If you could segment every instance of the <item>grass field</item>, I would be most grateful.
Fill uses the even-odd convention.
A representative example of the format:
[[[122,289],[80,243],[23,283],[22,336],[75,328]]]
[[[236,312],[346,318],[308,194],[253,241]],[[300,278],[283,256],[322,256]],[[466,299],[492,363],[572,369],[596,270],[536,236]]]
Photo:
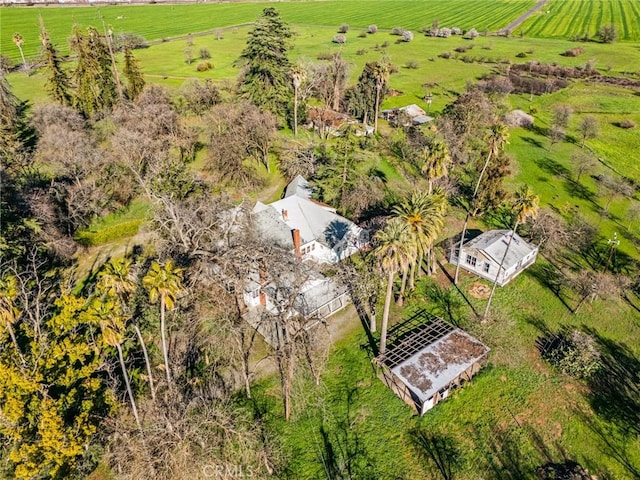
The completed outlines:
[[[520,28],[528,36],[562,38],[582,37],[586,34],[593,39],[598,32],[601,25],[608,24],[615,24],[619,40],[636,41],[640,40],[640,3],[636,0],[551,0],[542,10],[523,23]]]
[[[20,32],[24,39],[24,51],[27,58],[37,55],[40,45],[38,38],[40,16],[42,18],[50,34],[63,53],[68,51],[65,39],[70,36],[73,25],[102,27],[103,22],[113,26],[115,33],[130,32],[144,36],[148,41],[211,30],[215,28],[252,22],[265,6],[274,4],[256,3],[234,3],[229,4],[160,5],[83,7],[22,7],[0,8],[0,22],[2,29],[0,40],[0,53],[15,60],[19,60],[19,53],[12,40],[14,32]],[[277,7],[286,21],[295,24],[311,24],[337,27],[345,22],[355,28],[365,28],[372,23],[387,29],[399,26],[409,29],[417,30],[437,19],[442,26],[457,26],[464,29],[475,28],[479,31],[495,31],[505,26],[534,4],[534,0],[495,0],[485,1],[463,0],[389,0],[375,1],[375,9],[371,0],[358,0],[336,1],[316,2],[278,2]]]

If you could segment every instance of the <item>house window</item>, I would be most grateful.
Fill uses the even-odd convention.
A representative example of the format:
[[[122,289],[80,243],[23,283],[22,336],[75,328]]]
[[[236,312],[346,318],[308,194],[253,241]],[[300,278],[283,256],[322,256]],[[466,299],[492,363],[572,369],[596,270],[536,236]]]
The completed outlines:
[[[483,270],[485,273],[489,273],[490,271],[490,263],[488,262],[484,262],[483,266]]]
[[[466,263],[472,266],[472,267],[476,267],[477,259],[477,258],[468,254],[466,256]]]

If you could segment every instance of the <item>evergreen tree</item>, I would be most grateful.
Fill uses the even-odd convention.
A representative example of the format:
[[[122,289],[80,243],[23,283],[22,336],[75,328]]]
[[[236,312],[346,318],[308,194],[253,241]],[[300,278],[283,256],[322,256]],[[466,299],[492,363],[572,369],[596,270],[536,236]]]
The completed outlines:
[[[79,28],[75,26],[72,38],[72,48],[78,57],[78,61],[72,77],[76,90],[73,106],[86,117],[92,117],[110,109],[115,104],[117,97],[117,89],[113,74],[110,55],[107,47],[101,39],[99,34],[95,28],[90,27],[85,35]]]
[[[70,82],[67,74],[62,67],[62,60],[58,52],[50,40],[47,32],[43,25],[41,25],[41,33],[40,37],[43,44],[43,59],[45,64],[45,68],[48,72],[47,79],[45,85],[45,89],[52,99],[66,106],[71,106],[72,102],[72,97],[70,91]]]
[[[126,93],[128,99],[132,101],[135,100],[145,87],[145,81],[139,67],[137,60],[133,54],[132,50],[127,44],[124,48],[124,66],[123,73],[128,83]]]
[[[388,65],[377,62],[369,62],[365,66],[361,74],[355,87],[351,88],[347,93],[346,98],[349,112],[366,124],[372,120],[377,129],[377,118],[380,105],[386,93],[389,73]]]
[[[283,21],[275,8],[271,7],[264,9],[248,36],[247,44],[236,64],[244,67],[244,72],[240,80],[240,94],[256,105],[265,108],[282,117],[286,109],[291,93],[289,86],[290,63],[287,57],[287,52],[290,47],[289,43],[292,33],[288,25]]]

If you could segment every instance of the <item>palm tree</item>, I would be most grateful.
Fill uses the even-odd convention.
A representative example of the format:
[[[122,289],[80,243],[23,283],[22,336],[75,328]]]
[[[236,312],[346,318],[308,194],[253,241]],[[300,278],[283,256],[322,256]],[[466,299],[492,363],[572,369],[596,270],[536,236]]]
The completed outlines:
[[[521,223],[525,222],[528,217],[535,218],[538,212],[539,197],[533,193],[528,186],[524,185],[516,194],[513,210],[515,214],[515,223],[497,273],[492,288],[491,293],[488,299],[483,318],[487,317],[495,290],[498,282],[500,273],[503,269],[503,265],[509,251],[513,238],[515,235],[518,227]]]
[[[294,135],[297,136],[298,132],[298,99],[299,89],[302,84],[306,78],[306,72],[302,66],[298,65],[293,65],[290,71],[290,75],[294,88]]]
[[[476,198],[485,172],[491,160],[495,158],[503,151],[505,146],[508,142],[509,131],[507,125],[500,123],[495,123],[490,128],[485,139],[488,147],[488,153],[483,167],[479,175],[466,216],[458,249],[458,259],[455,272],[454,280],[454,284],[458,283],[461,258],[460,258],[465,237],[469,219],[472,213],[472,209]]]
[[[424,255],[430,251],[430,247],[440,231],[443,225],[443,218],[444,210],[442,204],[445,200],[443,195],[431,195],[423,192],[415,191],[407,198],[393,208],[395,215],[403,221],[407,226],[411,242],[415,247],[415,251],[416,255],[411,264],[410,289],[414,288],[416,265],[420,271]]]
[[[136,285],[132,277],[131,272],[132,261],[129,259],[121,258],[112,260],[104,266],[103,270],[97,275],[100,281],[99,287],[105,294],[120,298],[122,305],[126,305],[130,296],[136,289]],[[155,401],[155,388],[151,365],[149,358],[147,347],[138,324],[134,322],[133,326],[141,346],[145,362],[152,397]]]
[[[423,174],[426,175],[428,182],[428,194],[432,193],[434,180],[448,175],[448,171],[451,161],[451,157],[446,143],[441,140],[435,140],[430,147],[425,148],[425,162],[421,169]]]
[[[134,396],[132,390],[124,359],[122,348],[122,343],[124,339],[125,325],[125,317],[122,313],[120,304],[113,297],[109,299],[99,298],[95,298],[90,306],[89,313],[95,316],[101,328],[104,342],[109,346],[117,349],[120,364],[127,391],[132,408],[133,413],[137,426],[141,433],[143,432]]]
[[[409,253],[407,250],[408,231],[407,224],[399,219],[395,218],[388,222],[385,228],[377,232],[374,238],[377,245],[373,253],[377,259],[381,270],[387,274],[387,286],[383,316],[381,328],[380,345],[379,354],[385,353],[390,303],[391,303],[394,279],[396,274],[409,260]]]
[[[18,296],[17,280],[14,276],[8,275],[0,279],[0,326],[4,326],[7,330],[23,365],[25,365],[25,360],[19,347],[13,327],[16,323],[22,313],[19,308],[14,304]]]
[[[22,47],[24,41],[22,36],[20,33],[16,32],[13,36],[13,41],[19,49],[22,60],[23,66],[26,70],[27,64],[24,55]]]
[[[143,284],[149,291],[150,302],[154,303],[159,300],[160,302],[161,326],[161,335],[163,355],[167,380],[169,385],[171,385],[171,374],[169,366],[166,337],[165,310],[174,308],[177,294],[181,289],[181,275],[182,269],[173,267],[173,263],[170,259],[163,267],[158,262],[153,262],[149,271],[143,279]]]
[[[377,133],[378,125],[378,116],[381,100],[382,91],[388,80],[389,76],[389,66],[385,63],[376,63],[374,68],[373,73],[375,80],[375,86],[376,92],[374,110],[374,133]]]

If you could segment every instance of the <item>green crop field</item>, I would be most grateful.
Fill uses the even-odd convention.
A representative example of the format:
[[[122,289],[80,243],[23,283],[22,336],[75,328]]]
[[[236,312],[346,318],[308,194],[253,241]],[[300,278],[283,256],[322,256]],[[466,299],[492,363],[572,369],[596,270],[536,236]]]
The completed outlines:
[[[594,38],[602,24],[615,24],[619,40],[636,41],[640,40],[640,3],[636,0],[552,0],[539,12],[523,23],[521,29],[527,36],[569,38],[587,35]]]
[[[64,38],[68,37],[74,24],[101,27],[104,19],[105,24],[113,26],[115,33],[130,32],[141,35],[150,41],[170,37],[211,30],[215,28],[253,22],[266,3],[234,3],[227,4],[160,5],[83,7],[13,7],[0,9],[1,38],[0,43],[0,53],[15,60],[19,59],[19,53],[12,40],[14,32],[20,32],[24,39],[24,50],[27,57],[34,57],[39,52],[38,28],[40,16],[63,53],[68,51]],[[386,30],[398,26],[408,29],[418,30],[436,20],[443,26],[492,31],[499,30],[535,4],[534,0],[486,0],[482,1],[466,0],[389,0],[373,2],[369,0],[345,0],[316,2],[278,2],[277,7],[286,21],[293,24],[309,24],[331,26],[338,26],[345,23],[354,28],[364,28],[373,23]]]

